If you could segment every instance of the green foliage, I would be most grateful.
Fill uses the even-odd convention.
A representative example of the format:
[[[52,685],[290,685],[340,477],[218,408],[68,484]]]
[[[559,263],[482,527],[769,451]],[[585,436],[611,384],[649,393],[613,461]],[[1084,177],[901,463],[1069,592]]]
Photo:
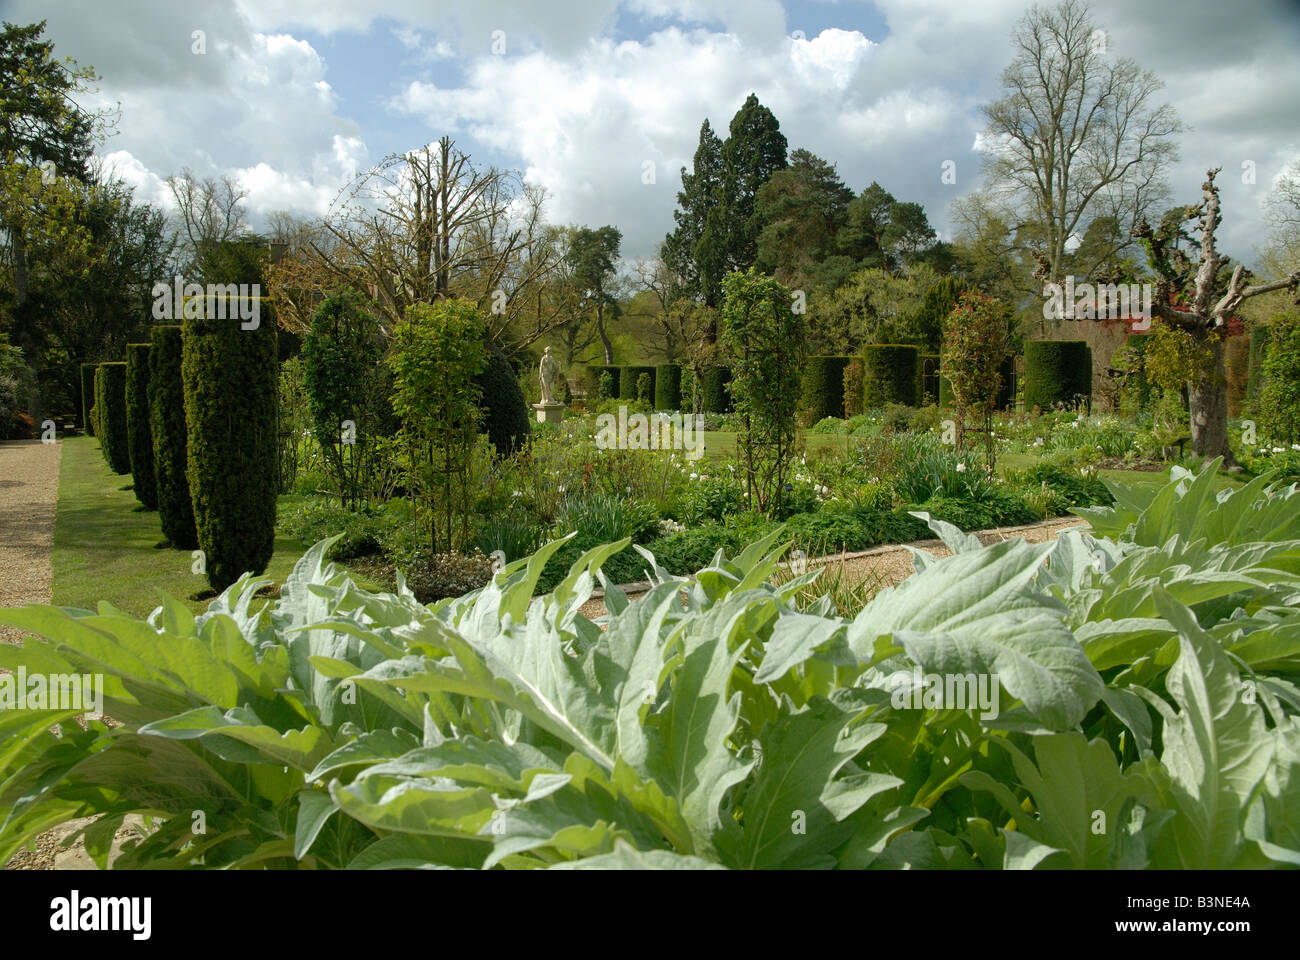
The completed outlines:
[[[406,320],[396,337],[394,349],[388,360],[394,374],[393,408],[404,421],[408,484],[422,531],[427,533],[432,555],[455,552],[472,534],[470,518],[473,504],[469,481],[473,451],[481,418],[481,389],[477,379],[489,363],[484,342],[486,324],[477,307],[467,300],[455,299],[429,304],[415,304],[407,308]]]
[[[94,435],[94,425],[90,413],[91,408],[95,405],[94,385],[96,364],[90,363],[84,363],[79,366],[82,403],[81,411],[82,415],[81,421],[83,429],[89,437]]]
[[[800,371],[806,348],[806,326],[804,315],[793,310],[790,291],[773,278],[762,276],[751,269],[747,274],[731,273],[723,281],[722,335],[720,341],[732,357],[733,375],[731,389],[739,424],[737,441],[746,476],[746,495],[749,508],[771,515],[781,514],[789,462],[797,439],[795,416],[799,398]]]
[[[598,397],[606,399],[615,399],[617,394],[616,389],[617,378],[613,372],[614,368],[606,368],[601,371],[599,375],[599,384],[597,394]]]
[[[150,420],[149,383],[151,378],[149,363],[150,343],[127,345],[125,400],[127,412],[128,446],[135,496],[147,510],[157,509],[158,498]]]
[[[492,561],[477,550],[465,552],[435,553],[421,547],[402,566],[406,585],[420,603],[431,603],[451,597],[456,597],[485,586],[492,577]]]
[[[618,397],[625,400],[636,400],[641,399],[638,389],[639,379],[642,375],[649,375],[652,389],[655,367],[643,366],[622,366],[619,371],[620,375]],[[653,399],[653,389],[644,399],[648,401]]]
[[[532,518],[513,512],[490,515],[481,526],[476,538],[475,545],[480,552],[489,556],[498,551],[503,554],[507,562],[529,556],[542,545],[544,531]]]
[[[187,432],[182,371],[182,331],[180,326],[154,326],[151,330],[149,361],[149,416],[159,517],[163,535],[174,547],[191,550],[198,546],[198,542],[187,471]]]
[[[657,367],[654,380],[655,386],[654,406],[656,410],[667,411],[684,410],[682,399],[682,367],[677,364],[665,364]]]
[[[846,370],[851,360],[846,356],[809,356],[805,359],[801,382],[799,408],[807,423],[816,423],[828,417],[839,417],[846,414]]]
[[[1060,404],[1072,405],[1091,396],[1092,374],[1090,351],[1085,341],[1040,340],[1025,342],[1024,381],[1024,400],[1026,411],[1037,407],[1046,411]]]
[[[943,347],[941,353],[941,369],[951,391],[956,423],[956,445],[963,453],[970,448],[966,432],[972,428],[987,430],[991,427],[991,417],[1003,385],[1003,365],[1007,351],[1007,337],[1012,324],[1011,310],[1001,301],[972,290],[961,292],[956,305],[943,322]],[[990,435],[986,433],[985,460],[992,466],[995,449]]]
[[[378,321],[357,293],[346,290],[327,296],[313,314],[300,354],[313,431],[344,505],[353,508],[364,498],[363,479],[369,465],[375,437],[383,430],[384,408],[388,403],[379,369],[384,337]]]
[[[875,409],[889,403],[898,403],[913,407],[918,405],[918,376],[919,352],[916,347],[908,345],[871,344],[864,347],[861,354],[864,372],[863,403],[864,409]]]
[[[639,403],[649,405],[653,397],[653,375],[649,373],[643,372],[637,376],[637,383],[636,398]]]
[[[967,284],[961,277],[943,276],[927,288],[911,325],[918,337],[917,344],[925,348],[927,356],[941,349],[945,338],[944,327],[945,322],[959,302],[961,295],[966,292]]]
[[[864,390],[865,367],[861,358],[857,357],[851,357],[843,370],[843,411],[845,419],[861,415],[864,411]]]
[[[331,559],[345,560],[379,552],[384,513],[381,508],[364,505],[355,510],[342,507],[323,498],[313,497],[305,502],[282,511],[277,521],[279,530],[308,546],[326,538],[333,541],[327,555]]]
[[[642,557],[655,582],[636,602],[609,586],[601,567],[627,540],[589,550],[549,592],[536,597],[539,577],[560,541],[503,568],[472,592],[425,607],[403,581],[395,594],[362,591],[314,546],[264,611],[251,606],[264,580],[242,577],[196,618],[169,597],[147,623],[103,605],[99,612],[29,606],[0,620],[48,640],[0,646],[0,668],[47,674],[103,673],[107,722],[58,710],[0,712],[0,863],[36,835],[75,818],[93,817],[86,847],[101,866],[125,815],[148,814],[147,827],[113,864],[114,868],[706,868],[1202,869],[1294,866],[1300,859],[1300,730],[1293,677],[1300,662],[1294,545],[1300,525],[1300,494],[1261,482],[1215,497],[1216,463],[1197,475],[1175,469],[1165,486],[1114,487],[1116,508],[1091,513],[1115,538],[1068,530],[1050,544],[1005,540],[984,547],[946,522],[927,520],[952,555],[916,554],[914,575],[875,594],[850,618],[818,586],[823,573],[777,574],[779,529],[738,552],[712,554],[694,580],[672,577],[657,553]],[[927,686],[926,675],[961,684],[997,676],[996,699],[976,703]],[[609,616],[600,626],[579,612],[601,581]],[[665,555],[687,538],[726,537],[724,527],[661,539]],[[207,833],[195,839],[193,810],[207,811]]]
[[[733,375],[732,368],[725,366],[714,366],[705,371],[703,376],[701,412],[712,414],[724,414],[733,411],[733,401],[731,389]]]
[[[182,330],[182,376],[187,434],[186,469],[199,548],[204,552],[208,579],[213,589],[224,590],[244,574],[262,572],[273,554],[279,481],[277,403],[278,367],[276,327],[263,322],[253,329],[243,329],[239,320],[186,316]]]
[[[484,418],[483,426],[498,456],[510,456],[526,445],[531,435],[531,426],[528,406],[512,364],[502,351],[494,345],[490,350],[485,367],[475,380],[479,388]]]
[[[97,434],[106,462],[116,474],[129,474],[131,470],[126,391],[126,362],[111,362],[99,364],[96,387],[98,425]]]
[[[1268,351],[1261,364],[1263,385],[1259,392],[1259,409],[1264,431],[1270,439],[1291,443],[1300,438],[1300,312],[1275,316],[1270,325]]]

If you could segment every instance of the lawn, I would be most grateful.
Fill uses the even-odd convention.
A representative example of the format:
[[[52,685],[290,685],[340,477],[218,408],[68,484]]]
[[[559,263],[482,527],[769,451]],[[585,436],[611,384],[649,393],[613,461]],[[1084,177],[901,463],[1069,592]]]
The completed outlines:
[[[55,605],[91,609],[102,599],[133,615],[145,617],[158,603],[159,589],[183,601],[195,612],[205,611],[209,599],[194,599],[209,587],[205,577],[191,572],[191,552],[163,547],[157,511],[144,511],[131,490],[131,476],[112,474],[100,453],[96,439],[80,436],[64,439],[54,535],[52,600]],[[278,585],[304,550],[296,540],[277,535],[274,554],[266,572]],[[362,581],[370,589],[375,585]]]

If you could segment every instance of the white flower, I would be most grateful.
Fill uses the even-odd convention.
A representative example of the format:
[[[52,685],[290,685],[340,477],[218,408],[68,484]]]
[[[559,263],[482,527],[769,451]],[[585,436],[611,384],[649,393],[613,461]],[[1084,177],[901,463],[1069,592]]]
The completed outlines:
[[[694,481],[699,479],[699,474],[695,473],[692,473],[688,476],[690,480]]]
[[[963,462],[959,462],[956,467],[957,472],[963,472],[966,470],[966,466]]]

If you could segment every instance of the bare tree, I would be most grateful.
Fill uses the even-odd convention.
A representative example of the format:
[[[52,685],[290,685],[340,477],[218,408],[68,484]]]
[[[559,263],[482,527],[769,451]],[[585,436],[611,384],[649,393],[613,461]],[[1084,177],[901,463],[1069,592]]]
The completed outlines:
[[[1208,351],[1208,361],[1188,386],[1193,451],[1200,457],[1223,457],[1229,466],[1237,465],[1227,442],[1227,382],[1221,330],[1245,300],[1282,289],[1295,292],[1300,283],[1300,268],[1279,280],[1248,286],[1249,273],[1238,262],[1224,285],[1221,275],[1231,259],[1219,252],[1215,235],[1220,223],[1220,198],[1214,180],[1220,167],[1207,172],[1201,203],[1184,209],[1179,216],[1166,217],[1158,231],[1143,220],[1135,230],[1135,236],[1146,244],[1156,276],[1152,315],[1188,333]],[[1182,222],[1197,221],[1199,256],[1195,261],[1178,248]]]
[[[246,214],[242,205],[248,194],[235,178],[225,175],[218,178],[198,179],[187,167],[181,174],[169,176],[166,182],[177,207],[175,217],[180,251],[188,260],[187,267],[193,269],[206,251],[215,245],[236,239],[248,229]]]
[[[1120,229],[1113,232],[1118,248],[1130,242],[1130,231],[1163,191],[1163,174],[1177,153],[1171,138],[1183,128],[1172,107],[1155,103],[1163,83],[1133,60],[1110,55],[1106,33],[1095,28],[1086,5],[1076,0],[1066,0],[1052,10],[1035,6],[1022,20],[1014,36],[1016,56],[1001,76],[1006,95],[984,109],[989,150],[984,157],[990,195],[1003,210],[1013,233],[1026,223],[1038,228],[1026,234],[1039,260],[1041,281],[1055,283],[1063,278],[1070,238],[1081,238],[1094,219],[1112,217]],[[1116,250],[1097,249],[1094,254],[1100,264],[1113,256]]]

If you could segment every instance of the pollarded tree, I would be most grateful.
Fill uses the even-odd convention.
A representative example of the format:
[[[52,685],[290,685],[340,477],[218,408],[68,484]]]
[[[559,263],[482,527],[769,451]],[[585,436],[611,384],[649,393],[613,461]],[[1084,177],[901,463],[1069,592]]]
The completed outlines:
[[[1223,341],[1229,319],[1245,300],[1280,289],[1295,292],[1300,285],[1300,270],[1272,282],[1248,286],[1249,273],[1238,263],[1228,276],[1229,258],[1219,252],[1215,235],[1220,223],[1220,197],[1214,180],[1220,168],[1208,171],[1200,204],[1170,211],[1157,230],[1142,220],[1134,234],[1145,245],[1156,278],[1152,310],[1154,317],[1187,333],[1203,351],[1204,360],[1188,382],[1192,451],[1201,458],[1222,457],[1228,466],[1236,465],[1227,440],[1227,381]],[[1181,241],[1193,241],[1200,254],[1195,260],[1178,247]],[[1182,224],[1195,220],[1199,239],[1183,233]]]
[[[804,313],[797,311],[790,290],[773,278],[761,275],[752,268],[746,273],[733,272],[724,279],[720,345],[731,355],[731,396],[739,422],[738,445],[746,473],[746,494],[749,507],[775,516],[781,513],[786,476],[797,441],[796,417],[807,337]]]

